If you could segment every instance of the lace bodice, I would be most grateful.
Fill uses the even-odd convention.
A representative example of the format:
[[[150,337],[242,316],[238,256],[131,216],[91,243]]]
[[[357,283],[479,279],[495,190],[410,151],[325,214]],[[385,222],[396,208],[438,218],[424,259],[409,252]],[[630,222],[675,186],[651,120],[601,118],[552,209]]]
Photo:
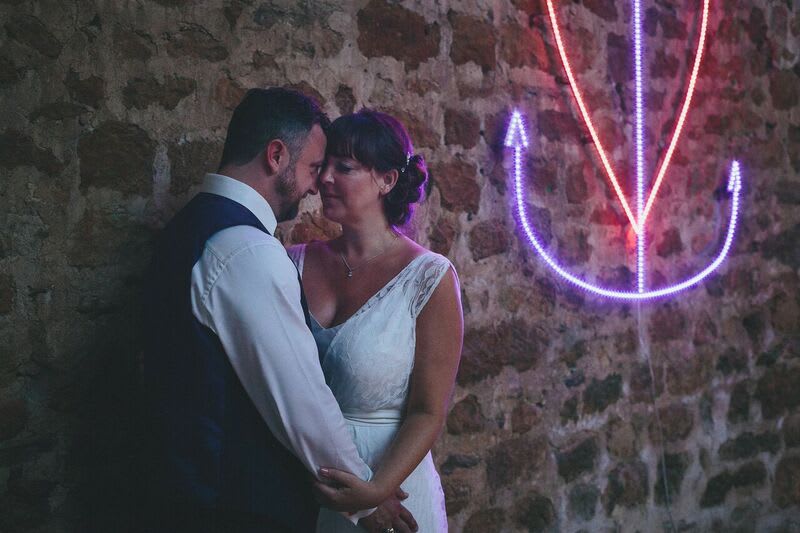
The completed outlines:
[[[414,259],[345,322],[332,328],[322,328],[312,315],[312,329],[319,348],[325,377],[343,412],[368,413],[384,410],[400,411],[404,409],[408,393],[410,376],[413,368],[416,342],[416,320],[442,278],[452,264],[444,257],[431,251]],[[305,244],[289,248],[289,253],[302,275],[305,256]]]

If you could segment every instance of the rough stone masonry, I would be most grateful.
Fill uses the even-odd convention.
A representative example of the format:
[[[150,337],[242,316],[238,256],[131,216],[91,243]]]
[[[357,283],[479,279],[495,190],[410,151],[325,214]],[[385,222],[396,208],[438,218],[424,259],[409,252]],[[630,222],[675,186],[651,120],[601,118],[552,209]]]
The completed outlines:
[[[680,531],[800,531],[800,1],[712,1],[708,40],[692,111],[646,235],[652,286],[680,279],[716,254],[728,215],[724,184],[731,158],[741,159],[744,179],[741,225],[728,261],[702,285],[667,301],[635,305],[601,301],[559,281],[526,244],[515,220],[509,183],[510,155],[501,146],[508,116],[515,105],[528,116],[532,146],[525,159],[528,211],[548,247],[576,272],[621,288],[632,284],[632,233],[577,112],[557,54],[544,4],[539,0],[137,0],[0,0],[0,531],[130,531],[140,491],[136,458],[146,426],[139,416],[139,289],[155,231],[189,198],[205,171],[215,170],[230,112],[249,86],[289,85],[318,98],[333,117],[370,105],[403,119],[431,168],[433,189],[408,232],[453,261],[460,273],[467,330],[462,364],[447,426],[434,451],[445,489],[452,531],[664,531],[671,516]],[[557,10],[574,69],[603,140],[624,182],[631,176],[633,85],[629,2],[613,0],[557,0]],[[697,43],[700,0],[644,0],[648,174],[653,172],[670,139]],[[318,199],[308,200],[298,220],[280,227],[287,244],[333,235],[338,228],[321,218]]]

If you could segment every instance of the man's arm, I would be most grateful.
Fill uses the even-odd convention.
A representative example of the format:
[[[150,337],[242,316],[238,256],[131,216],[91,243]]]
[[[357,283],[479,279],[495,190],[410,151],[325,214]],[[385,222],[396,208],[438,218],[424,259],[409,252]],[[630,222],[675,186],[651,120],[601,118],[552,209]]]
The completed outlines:
[[[218,335],[236,373],[259,412],[276,438],[299,458],[308,470],[318,477],[322,467],[335,467],[352,473],[362,480],[371,480],[372,472],[360,457],[335,399],[324,379],[314,338],[306,326],[301,304],[297,271],[279,241],[263,237],[262,232],[246,227],[224,229],[212,239],[192,273],[192,307],[197,319]],[[364,483],[369,488],[352,496],[348,510],[359,512],[344,515],[354,523],[372,513],[383,498],[374,498],[379,491],[370,483]],[[222,246],[225,238],[249,244],[241,246]],[[214,245],[218,238],[221,242],[218,248]]]
[[[192,273],[192,301],[195,317],[218,335],[234,369],[251,399],[276,438],[299,458],[310,472],[316,476],[321,466],[333,466],[353,473],[366,480],[370,479],[371,471],[359,456],[338,405],[324,379],[313,337],[306,326],[300,302],[300,289],[295,268],[277,241],[263,240],[237,248],[223,258],[214,252],[214,247],[208,246]],[[252,228],[229,228],[226,232],[248,230]]]

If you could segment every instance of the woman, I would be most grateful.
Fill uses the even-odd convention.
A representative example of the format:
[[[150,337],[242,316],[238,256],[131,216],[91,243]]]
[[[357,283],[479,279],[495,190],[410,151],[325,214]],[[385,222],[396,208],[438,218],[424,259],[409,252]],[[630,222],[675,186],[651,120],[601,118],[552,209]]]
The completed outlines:
[[[420,198],[427,174],[423,158],[415,154],[408,135],[400,122],[388,115],[367,109],[335,120],[328,133],[327,164],[318,182],[325,217],[342,225],[342,236],[332,240],[293,247],[288,251],[300,270],[311,316],[312,329],[320,351],[325,376],[348,421],[359,453],[374,471],[375,502],[383,501],[399,486],[410,495],[402,504],[413,514],[421,532],[432,533],[447,531],[443,492],[430,453],[444,423],[460,357],[463,329],[458,280],[450,261],[412,241],[396,230],[410,218],[414,205]],[[359,531],[337,512],[322,509],[317,530],[324,533]],[[360,480],[336,471],[323,471],[322,476],[357,490]],[[328,507],[336,508],[337,490],[318,483],[317,488]]]

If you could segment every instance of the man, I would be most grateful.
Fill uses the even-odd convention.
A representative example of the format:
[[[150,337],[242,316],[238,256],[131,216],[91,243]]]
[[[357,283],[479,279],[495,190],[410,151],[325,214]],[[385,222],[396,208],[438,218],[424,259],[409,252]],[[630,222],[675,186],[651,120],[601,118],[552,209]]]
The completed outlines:
[[[207,175],[200,192],[170,221],[157,243],[146,284],[146,327],[145,378],[152,421],[150,530],[177,532],[314,532],[318,508],[311,490],[310,472],[316,474],[322,466],[342,469],[369,481],[372,472],[359,457],[334,397],[325,383],[313,338],[307,326],[308,314],[296,270],[280,242],[272,236],[277,222],[293,218],[304,195],[317,193],[317,177],[324,163],[326,116],[313,101],[296,92],[282,89],[249,90],[231,118],[218,174]],[[384,494],[353,491],[347,497],[350,511],[371,507],[383,500]],[[384,517],[388,510],[396,520],[399,512],[410,525],[414,521],[393,495],[380,507]]]

